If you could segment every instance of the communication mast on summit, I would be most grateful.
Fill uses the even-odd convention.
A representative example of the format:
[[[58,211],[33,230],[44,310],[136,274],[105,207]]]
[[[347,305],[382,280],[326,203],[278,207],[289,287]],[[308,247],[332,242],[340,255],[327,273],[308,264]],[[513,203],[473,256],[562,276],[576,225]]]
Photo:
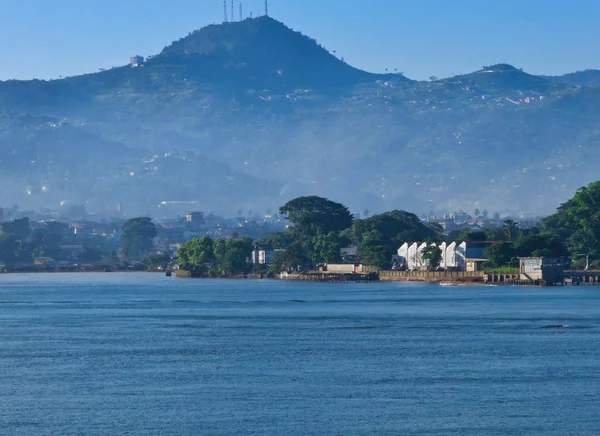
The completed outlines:
[[[223,0],[224,16],[224,22],[228,22],[227,5],[226,0]]]
[[[265,0],[265,16],[268,16],[269,15],[268,8],[268,0]]]

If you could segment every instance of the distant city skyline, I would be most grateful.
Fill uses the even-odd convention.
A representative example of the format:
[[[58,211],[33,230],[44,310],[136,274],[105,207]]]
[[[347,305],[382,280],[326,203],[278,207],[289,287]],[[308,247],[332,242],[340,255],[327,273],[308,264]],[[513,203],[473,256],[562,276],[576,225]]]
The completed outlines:
[[[600,2],[593,0],[566,1],[562,0],[464,0],[453,2],[441,0],[346,0],[269,0],[270,16],[311,37],[355,67],[373,72],[400,71],[410,78],[423,80],[433,76],[443,77],[470,72],[493,63],[509,63],[530,73],[556,75],[600,66],[597,56],[600,31],[596,21],[600,15]],[[42,0],[3,0],[0,11],[0,52],[3,58],[0,79],[46,79],[83,74],[127,64],[131,55],[147,56],[159,53],[165,46],[199,28],[223,21],[223,0],[131,0],[124,2],[113,0],[61,0],[57,2]],[[264,0],[243,0],[244,17],[264,13]],[[238,21],[240,0],[234,0],[234,18]],[[231,1],[227,0],[229,16]]]

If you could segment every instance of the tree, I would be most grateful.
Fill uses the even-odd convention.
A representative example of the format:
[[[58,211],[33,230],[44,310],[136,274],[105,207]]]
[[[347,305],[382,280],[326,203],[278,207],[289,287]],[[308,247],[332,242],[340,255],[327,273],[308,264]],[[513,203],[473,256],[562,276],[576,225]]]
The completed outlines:
[[[223,273],[222,265],[224,265],[226,261],[227,247],[225,239],[219,238],[214,241],[213,247],[214,259],[213,267],[218,273]]]
[[[505,234],[510,241],[512,241],[519,237],[520,229],[518,223],[516,222],[512,219],[509,218],[504,221],[503,225],[503,229]]]
[[[568,257],[569,253],[564,244],[556,236],[546,233],[547,234],[542,234],[523,236],[517,239],[514,244],[514,248],[517,256],[522,257],[540,257],[544,256],[549,257]]]
[[[252,252],[253,248],[252,240],[247,237],[242,238],[231,238],[226,241],[226,253],[224,261],[221,266],[226,273],[231,274],[235,274],[240,273],[246,270],[248,266],[248,262]]]
[[[268,244],[275,249],[284,249],[294,242],[295,240],[293,232],[287,230],[282,232],[278,232],[263,238],[259,242],[263,242]]]
[[[213,248],[214,260],[211,269],[216,273],[223,275],[239,274],[245,271],[248,267],[248,262],[253,250],[253,244],[251,239],[247,237],[241,238],[231,238],[226,240],[220,238],[214,241]]]
[[[388,254],[387,248],[383,245],[367,245],[360,248],[358,255],[363,264],[376,267],[383,269],[389,267],[391,262],[391,258]]]
[[[154,246],[153,239],[157,236],[157,231],[156,227],[150,218],[144,217],[138,217],[126,221],[122,228],[122,240],[121,245],[123,253],[126,257],[137,258],[143,257],[153,250]]]
[[[436,240],[437,240],[441,239],[444,234],[444,228],[440,223],[436,222],[430,222],[426,225],[436,234]]]
[[[422,223],[418,216],[408,212],[395,210],[378,215],[375,215],[367,219],[362,219],[354,221],[353,230],[356,244],[360,247],[364,245],[363,241],[367,236],[373,240],[374,234],[371,232],[376,232],[377,238],[377,245],[382,245],[386,248],[389,259],[395,253],[401,244],[408,241],[418,241],[436,237],[436,232]]]
[[[434,75],[433,75],[429,77],[429,80],[432,81],[437,81],[438,79],[438,77]]]
[[[495,221],[499,221],[500,219],[500,213],[496,212],[493,214],[493,218]]]
[[[323,261],[329,263],[336,263],[341,261],[341,249],[340,238],[338,234],[334,232],[330,232],[326,235],[320,234],[313,238],[313,243],[314,251],[312,260],[315,262]]]
[[[351,226],[353,219],[347,207],[343,205],[318,196],[297,197],[280,208],[280,214],[285,216],[294,226],[296,232],[306,237],[311,238],[320,233],[325,234],[332,232],[339,232]]]
[[[592,254],[600,251],[600,180],[579,189],[571,199],[559,207],[555,214],[543,220],[544,229],[554,234],[560,239],[566,241],[567,246],[573,254]]]
[[[16,261],[17,257],[18,244],[14,237],[7,233],[0,233],[0,260],[6,264],[10,264]]]
[[[477,219],[481,214],[481,213],[479,209],[475,209],[474,211],[474,215]]]
[[[487,227],[483,229],[483,233],[484,232],[486,237],[485,240],[488,241],[503,241],[507,240],[507,238],[502,228],[494,227]]]
[[[501,267],[509,265],[511,261],[515,256],[515,251],[511,243],[502,241],[503,242],[496,242],[487,247],[484,251],[490,262],[491,263],[498,267]]]
[[[214,241],[208,236],[203,236],[205,237],[192,239],[180,246],[177,252],[177,260],[181,268],[188,271],[193,271],[205,265],[211,265],[215,258],[213,249]]]
[[[285,271],[293,271],[301,269],[308,259],[306,257],[304,249],[299,241],[297,241],[288,246],[283,252],[279,252],[275,254],[269,268],[269,274],[276,274]]]
[[[466,230],[459,234],[457,239],[463,241],[471,242],[476,241],[486,241],[487,239],[486,233],[484,231]]]
[[[428,246],[423,249],[421,254],[422,258],[426,261],[429,271],[436,271],[439,267],[442,260],[442,251],[437,245],[433,244],[429,244]]]

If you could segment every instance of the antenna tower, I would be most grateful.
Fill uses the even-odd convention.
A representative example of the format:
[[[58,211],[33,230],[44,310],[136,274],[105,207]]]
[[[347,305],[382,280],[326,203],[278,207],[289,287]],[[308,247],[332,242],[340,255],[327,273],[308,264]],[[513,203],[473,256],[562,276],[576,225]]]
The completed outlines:
[[[239,5],[239,17],[240,21],[243,21],[243,6],[241,2]]]
[[[268,0],[265,0],[265,16],[268,16],[269,15],[268,8]]]
[[[226,1],[227,0],[223,0],[224,14],[224,22],[228,22],[227,6]]]
[[[231,20],[232,22],[235,21],[234,8],[234,0],[231,0]]]

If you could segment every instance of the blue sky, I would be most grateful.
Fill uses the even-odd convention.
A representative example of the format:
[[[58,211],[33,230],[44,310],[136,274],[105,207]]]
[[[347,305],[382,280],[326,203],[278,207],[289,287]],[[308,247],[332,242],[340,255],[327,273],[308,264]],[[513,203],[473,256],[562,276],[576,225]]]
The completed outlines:
[[[441,77],[473,71],[487,65],[500,62],[509,63],[535,74],[557,74],[590,68],[600,68],[600,19],[600,0],[269,0],[270,15],[297,30],[309,35],[353,65],[374,72],[397,69],[413,79],[425,79],[432,75]],[[222,0],[0,0],[0,80],[12,79],[49,78],[85,73],[126,63],[132,54],[150,55],[159,52],[164,46],[198,28],[223,20]],[[246,16],[252,9],[255,14],[263,9],[264,0],[242,0]],[[235,0],[236,16],[239,1]]]

